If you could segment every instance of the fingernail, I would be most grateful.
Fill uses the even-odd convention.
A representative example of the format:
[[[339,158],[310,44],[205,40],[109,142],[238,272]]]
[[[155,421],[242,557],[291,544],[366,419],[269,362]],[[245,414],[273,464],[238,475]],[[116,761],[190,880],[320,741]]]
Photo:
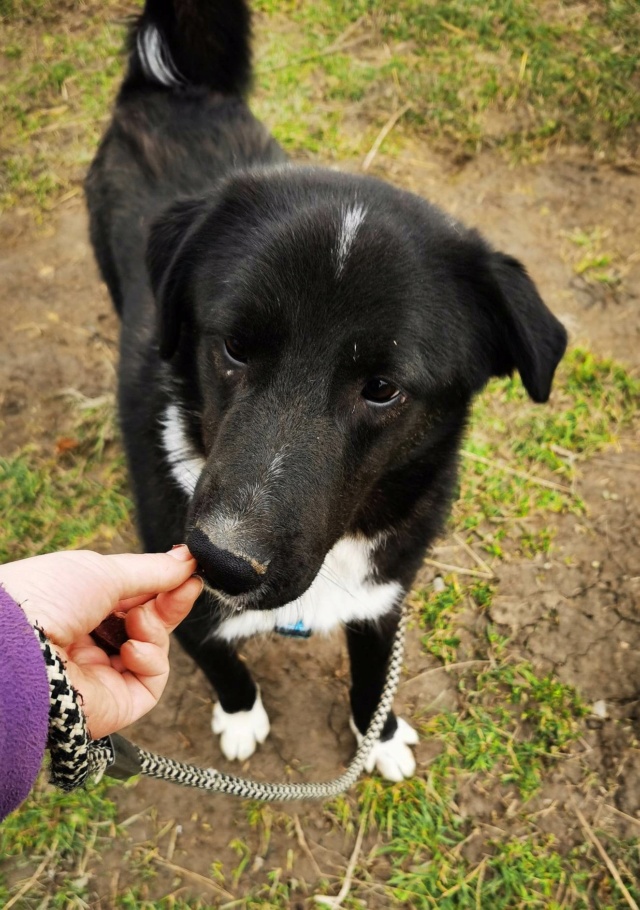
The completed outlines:
[[[172,557],[181,561],[188,561],[193,558],[188,548],[185,544],[178,544],[173,546],[171,550],[167,551]]]

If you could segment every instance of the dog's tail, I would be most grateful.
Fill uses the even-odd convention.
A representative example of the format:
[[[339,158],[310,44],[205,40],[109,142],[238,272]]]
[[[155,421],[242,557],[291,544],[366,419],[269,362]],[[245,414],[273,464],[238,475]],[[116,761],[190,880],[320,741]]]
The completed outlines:
[[[189,86],[200,86],[228,95],[245,95],[251,79],[250,12],[246,0],[146,0],[143,12],[132,29],[130,41],[130,66],[124,88],[159,87],[177,89]]]

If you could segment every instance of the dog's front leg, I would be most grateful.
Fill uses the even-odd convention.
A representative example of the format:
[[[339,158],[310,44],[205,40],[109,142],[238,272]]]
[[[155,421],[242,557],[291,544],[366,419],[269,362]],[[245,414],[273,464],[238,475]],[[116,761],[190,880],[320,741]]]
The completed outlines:
[[[390,653],[399,617],[398,612],[394,611],[377,622],[350,623],[347,629],[347,640],[351,666],[352,683],[350,692],[351,710],[351,727],[356,737],[360,742],[378,705],[385,682]],[[410,777],[414,774],[416,766],[411,746],[417,743],[418,735],[413,727],[390,711],[384,726],[380,740],[371,753],[366,766],[367,771],[371,772],[375,767],[385,779],[397,781]]]
[[[190,615],[178,628],[175,633],[183,647],[202,669],[219,697],[219,702],[215,704],[212,719],[213,734],[220,735],[220,748],[227,759],[245,761],[269,735],[270,724],[260,696],[260,692],[244,662],[240,660],[234,647],[229,643],[215,637],[215,633],[203,637],[202,630],[207,627],[204,616],[211,616],[210,609],[199,601]]]

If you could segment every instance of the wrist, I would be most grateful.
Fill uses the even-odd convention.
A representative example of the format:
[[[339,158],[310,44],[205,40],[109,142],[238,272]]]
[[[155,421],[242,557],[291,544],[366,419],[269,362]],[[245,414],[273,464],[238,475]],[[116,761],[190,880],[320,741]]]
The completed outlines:
[[[49,684],[49,726],[47,746],[51,755],[51,782],[64,790],[72,790],[82,785],[89,775],[90,769],[88,757],[91,738],[82,706],[82,698],[66,671],[66,666],[60,653],[39,625],[33,623],[32,627],[39,643],[44,660]]]

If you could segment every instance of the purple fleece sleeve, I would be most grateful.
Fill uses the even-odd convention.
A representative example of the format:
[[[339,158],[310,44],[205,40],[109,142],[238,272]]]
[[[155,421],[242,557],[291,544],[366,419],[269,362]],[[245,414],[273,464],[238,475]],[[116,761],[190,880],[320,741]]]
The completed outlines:
[[[49,686],[45,664],[37,639],[22,610],[0,584],[0,821],[26,798],[36,779],[43,757],[47,739],[49,715]]]

